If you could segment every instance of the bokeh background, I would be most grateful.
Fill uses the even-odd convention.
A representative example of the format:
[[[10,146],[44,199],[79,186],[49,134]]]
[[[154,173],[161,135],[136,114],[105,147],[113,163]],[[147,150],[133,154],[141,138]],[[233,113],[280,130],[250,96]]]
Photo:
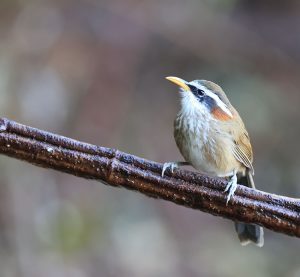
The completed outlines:
[[[161,162],[181,159],[172,136],[173,120],[179,107],[178,95],[175,87],[165,80],[164,76],[173,75],[189,80],[208,79],[220,84],[239,111],[250,133],[254,150],[257,187],[265,191],[295,197],[300,196],[300,148],[299,144],[300,128],[300,2],[296,0],[279,1],[275,0],[163,0],[159,1],[117,0],[55,0],[33,1],[0,0],[0,115],[29,125],[102,146],[113,147],[149,159]],[[0,156],[0,277],[23,276],[70,276],[75,277],[98,276],[146,276],[226,276],[281,276],[300,277],[299,240],[265,230],[265,246],[261,249],[254,246],[240,247],[232,222],[166,202],[147,198],[134,192],[108,187],[96,181],[90,181],[32,166],[23,162]]]

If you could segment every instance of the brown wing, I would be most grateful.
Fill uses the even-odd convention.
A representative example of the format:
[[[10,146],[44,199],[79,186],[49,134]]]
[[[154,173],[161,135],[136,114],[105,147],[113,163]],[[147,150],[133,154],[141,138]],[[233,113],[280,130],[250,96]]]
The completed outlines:
[[[221,87],[209,81],[202,80],[200,84],[204,85],[216,94],[221,100],[223,102],[230,108],[230,110],[234,115],[236,120],[230,123],[228,130],[233,136],[235,144],[233,151],[234,157],[246,167],[249,168],[251,173],[254,174],[254,170],[252,164],[253,159],[252,148],[250,143],[250,139],[246,130],[243,122],[238,113],[231,104]],[[220,120],[225,120],[219,113],[213,115]]]
[[[252,148],[250,142],[249,136],[248,136],[247,132],[243,132],[235,141],[235,145],[233,151],[235,158],[242,163],[248,168],[251,170],[252,174],[254,174],[254,170],[252,164],[253,159]]]

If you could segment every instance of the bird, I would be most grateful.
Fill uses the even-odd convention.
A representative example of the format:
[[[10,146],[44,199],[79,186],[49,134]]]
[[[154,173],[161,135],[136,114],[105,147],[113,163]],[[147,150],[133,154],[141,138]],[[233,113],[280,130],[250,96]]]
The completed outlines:
[[[205,80],[194,80],[189,82],[177,77],[170,76],[165,78],[178,86],[181,98],[180,105],[180,109],[174,121],[174,136],[176,144],[185,161],[169,162],[164,163],[161,174],[163,178],[166,170],[171,170],[172,174],[174,169],[181,166],[190,165],[198,171],[208,175],[227,178],[228,180],[225,190],[227,197],[226,206],[233,197],[238,184],[246,186],[255,189],[253,177],[254,173],[253,162],[253,154],[249,136],[244,124],[238,112],[231,104],[225,93],[221,87],[213,82]],[[257,246],[262,247],[264,243],[264,235],[263,228],[254,224],[235,222],[235,228],[241,244],[246,245],[252,242]]]

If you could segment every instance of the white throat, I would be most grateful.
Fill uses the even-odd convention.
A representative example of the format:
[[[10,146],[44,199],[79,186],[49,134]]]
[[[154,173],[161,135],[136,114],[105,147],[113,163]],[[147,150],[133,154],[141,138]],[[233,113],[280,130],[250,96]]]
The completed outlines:
[[[181,107],[180,114],[189,117],[191,121],[194,118],[201,117],[207,119],[211,118],[210,113],[207,107],[199,102],[192,94],[191,92],[184,91],[180,91],[181,99]]]
[[[210,114],[207,107],[199,102],[193,95],[191,92],[183,91],[181,92],[181,109],[177,115],[174,127],[175,127],[174,134],[177,145],[185,159],[191,163],[195,169],[208,173],[213,172],[213,171],[203,155],[203,146],[209,146],[212,155],[215,155],[215,143],[214,138],[210,136],[211,130],[214,126],[215,119]]]
[[[180,91],[181,97],[181,109],[177,116],[177,121],[179,125],[178,127],[187,130],[196,134],[201,134],[203,137],[203,143],[207,142],[209,137],[209,130],[212,125],[210,124],[215,120],[211,115],[207,107],[199,102],[192,94],[191,92],[184,91]]]

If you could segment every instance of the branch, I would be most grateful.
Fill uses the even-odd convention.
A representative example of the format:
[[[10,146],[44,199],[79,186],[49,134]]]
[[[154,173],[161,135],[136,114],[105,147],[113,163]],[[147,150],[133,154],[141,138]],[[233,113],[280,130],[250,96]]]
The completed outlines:
[[[226,184],[225,180],[206,176],[183,170],[177,170],[172,174],[167,170],[165,178],[161,177],[162,165],[113,149],[92,145],[16,123],[4,118],[0,118],[0,153],[46,168],[50,168],[88,179],[100,180],[108,185],[130,189],[151,197],[167,200],[177,204],[227,218],[232,220],[258,224],[274,231],[293,236],[300,237],[300,200],[267,193],[241,186],[238,187],[232,200],[226,206],[226,195],[224,191]]]

